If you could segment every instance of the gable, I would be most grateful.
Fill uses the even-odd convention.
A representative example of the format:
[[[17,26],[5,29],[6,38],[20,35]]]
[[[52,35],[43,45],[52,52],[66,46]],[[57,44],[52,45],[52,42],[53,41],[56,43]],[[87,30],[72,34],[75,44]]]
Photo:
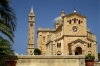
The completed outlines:
[[[79,43],[83,44],[86,43],[86,44],[88,43],[80,39],[78,39],[69,43],[70,44],[75,43],[73,44]]]
[[[73,13],[66,15],[66,17],[70,17],[75,15],[83,18],[86,18],[86,16],[84,16],[76,12],[73,12]]]

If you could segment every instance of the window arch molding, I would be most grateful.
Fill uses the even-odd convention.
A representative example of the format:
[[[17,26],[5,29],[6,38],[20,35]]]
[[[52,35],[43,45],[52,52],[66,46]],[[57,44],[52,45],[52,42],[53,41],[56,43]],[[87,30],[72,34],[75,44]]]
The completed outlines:
[[[61,55],[62,54],[61,51],[57,51],[57,55]]]

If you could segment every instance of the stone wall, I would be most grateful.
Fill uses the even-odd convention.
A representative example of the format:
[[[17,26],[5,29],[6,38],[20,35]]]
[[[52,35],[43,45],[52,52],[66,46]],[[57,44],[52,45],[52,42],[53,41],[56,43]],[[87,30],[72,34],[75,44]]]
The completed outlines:
[[[85,56],[80,55],[76,56],[72,55],[68,56],[45,56],[41,55],[43,56],[39,56],[25,55],[18,55],[18,61],[16,66],[85,66]]]
[[[100,66],[100,62],[95,62],[95,65],[93,66]]]

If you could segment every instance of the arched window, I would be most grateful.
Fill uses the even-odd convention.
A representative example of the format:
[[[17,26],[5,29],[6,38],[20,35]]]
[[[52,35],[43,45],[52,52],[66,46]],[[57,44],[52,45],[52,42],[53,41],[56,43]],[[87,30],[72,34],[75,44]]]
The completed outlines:
[[[31,50],[30,53],[32,52]]]
[[[89,47],[89,42],[88,44],[88,49]]]
[[[76,18],[74,18],[74,23],[76,23]]]
[[[80,25],[80,20],[78,22]]]
[[[57,43],[57,48],[60,48],[61,47],[61,43]]]
[[[43,36],[43,42],[45,42],[45,36]]]
[[[91,43],[88,43],[88,48],[91,48]]]
[[[30,51],[30,55],[33,55],[32,50]]]
[[[91,55],[93,53],[90,51],[88,51],[88,54]]]
[[[61,55],[62,54],[60,50],[59,52],[58,50],[57,55]]]
[[[31,22],[30,26],[32,27],[33,25]]]
[[[71,24],[71,20],[70,19],[69,24]]]

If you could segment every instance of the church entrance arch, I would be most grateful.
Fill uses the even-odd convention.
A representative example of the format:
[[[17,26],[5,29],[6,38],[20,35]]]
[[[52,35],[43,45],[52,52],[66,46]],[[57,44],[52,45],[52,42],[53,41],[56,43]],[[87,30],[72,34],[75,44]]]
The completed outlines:
[[[76,47],[75,51],[75,55],[82,55],[82,48],[80,47]]]

